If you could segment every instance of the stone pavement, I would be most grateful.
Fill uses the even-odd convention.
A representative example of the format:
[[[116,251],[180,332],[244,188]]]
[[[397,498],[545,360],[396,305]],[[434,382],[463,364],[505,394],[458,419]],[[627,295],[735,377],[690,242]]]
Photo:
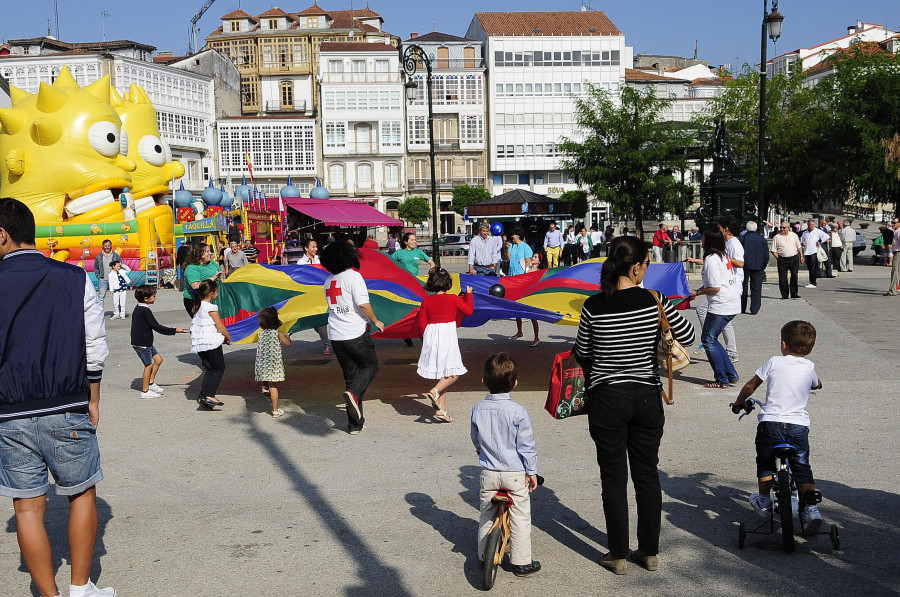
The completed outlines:
[[[676,381],[675,405],[669,407],[660,465],[664,495],[660,570],[654,574],[631,565],[626,576],[616,577],[595,564],[606,548],[598,472],[585,418],[557,421],[542,410],[552,357],[570,346],[576,328],[542,325],[542,346],[533,350],[525,340],[509,341],[514,324],[503,320],[460,332],[463,357],[470,370],[448,399],[455,423],[434,423],[424,392],[431,387],[414,373],[419,351],[393,339],[376,343],[382,367],[365,400],[368,428],[357,437],[345,434],[340,367],[322,353],[314,331],[294,334],[294,345],[285,351],[288,381],[281,394],[286,416],[274,421],[253,377],[254,345],[226,347],[227,370],[219,396],[227,405],[219,412],[200,411],[195,402],[201,370],[186,336],[157,336],[157,346],[165,359],[158,381],[167,391],[164,399],[138,400],[140,362],[129,346],[130,320],[107,322],[111,353],[104,378],[99,436],[106,479],[98,486],[101,508],[100,542],[93,576],[100,586],[114,585],[122,597],[167,595],[448,596],[477,594],[481,589],[475,544],[479,466],[469,438],[468,413],[484,393],[479,374],[486,355],[503,350],[519,362],[520,384],[513,396],[531,412],[545,486],[533,493],[534,553],[544,570],[527,580],[500,570],[493,594],[574,595],[882,595],[900,592],[900,579],[892,562],[900,543],[895,515],[900,508],[895,401],[900,383],[896,345],[900,299],[880,296],[888,282],[888,269],[857,265],[857,272],[822,281],[818,290],[801,290],[802,300],[779,301],[777,286],[767,282],[761,314],[736,318],[741,358],[736,367],[743,380],[777,350],[780,325],[791,319],[804,318],[818,327],[819,341],[811,356],[825,385],[810,401],[812,465],[825,499],[821,507],[825,519],[840,526],[844,551],[834,552],[827,536],[799,540],[796,554],[783,554],[779,536],[750,536],[746,547],[738,550],[736,521],[756,522],[746,498],[754,488],[754,421],[737,421],[726,405],[738,392],[700,388],[712,372],[702,356]],[[0,563],[5,595],[29,595],[29,580],[16,545],[11,505],[8,501],[6,533],[0,544]],[[62,587],[69,575],[65,536],[66,499],[52,495],[47,517]],[[154,311],[165,325],[188,325],[179,294],[163,290]]]

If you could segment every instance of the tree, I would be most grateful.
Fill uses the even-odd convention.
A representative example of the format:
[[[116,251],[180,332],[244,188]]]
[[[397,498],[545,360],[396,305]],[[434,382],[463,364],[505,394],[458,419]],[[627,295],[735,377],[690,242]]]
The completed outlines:
[[[399,206],[398,213],[401,219],[417,226],[426,221],[431,217],[431,210],[429,202],[426,198],[419,196],[413,196],[405,199],[403,203]]]
[[[684,145],[681,133],[670,123],[661,121],[661,112],[673,102],[667,98],[657,98],[651,91],[642,92],[630,87],[622,87],[618,104],[607,90],[588,84],[588,97],[575,101],[575,117],[579,139],[563,137],[557,148],[563,155],[561,162],[564,170],[597,199],[609,203],[614,213],[634,217],[639,235],[643,233],[642,224],[645,215],[654,215],[664,210],[671,210],[680,200],[679,186],[673,174],[687,165],[680,148]]]
[[[586,217],[588,209],[587,193],[582,190],[574,190],[563,193],[559,198],[560,201],[571,204],[570,210],[573,219],[582,219]]]
[[[452,192],[453,198],[449,208],[463,216],[464,210],[467,206],[481,202],[490,198],[490,194],[485,188],[463,185],[454,188]]]

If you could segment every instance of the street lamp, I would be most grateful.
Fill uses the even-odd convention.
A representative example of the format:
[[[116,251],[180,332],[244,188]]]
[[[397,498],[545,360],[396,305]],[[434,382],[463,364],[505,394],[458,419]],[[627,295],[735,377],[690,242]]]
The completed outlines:
[[[424,64],[426,72],[426,93],[428,109],[428,129],[431,183],[432,221],[432,258],[437,266],[440,266],[440,256],[438,234],[438,206],[436,186],[435,149],[433,130],[432,68],[430,59],[422,47],[416,44],[410,44],[400,49],[400,59],[401,67],[407,78],[404,88],[407,100],[411,103],[418,97],[418,86],[412,77],[416,73],[419,63]]]
[[[766,106],[767,55],[767,35],[774,43],[781,35],[784,16],[778,12],[778,0],[772,0],[772,11],[768,11],[768,0],[763,0],[764,6],[764,14],[762,24],[761,49],[760,78],[759,131],[759,141],[758,156],[759,160],[758,179],[758,193],[759,211],[764,221],[768,215],[768,207],[765,195],[765,152],[767,113]]]

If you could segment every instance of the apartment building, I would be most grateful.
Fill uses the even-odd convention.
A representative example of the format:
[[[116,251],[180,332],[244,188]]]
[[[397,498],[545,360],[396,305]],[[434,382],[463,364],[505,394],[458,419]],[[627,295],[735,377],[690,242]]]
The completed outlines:
[[[625,43],[625,37],[603,12],[582,10],[554,12],[476,12],[465,37],[481,41],[487,65],[488,131],[488,182],[493,195],[498,195],[518,188],[555,197],[578,186],[562,171],[556,146],[560,138],[574,133],[574,97],[585,95],[587,81],[616,94],[625,80],[625,68],[631,68],[633,52]]]
[[[418,44],[430,59],[432,70],[432,101],[434,120],[436,186],[440,209],[440,233],[453,233],[463,224],[463,218],[449,209],[453,188],[464,185],[482,187],[486,185],[486,175],[485,68],[480,41],[437,32],[432,32],[421,36],[414,35],[403,44]],[[420,64],[413,79],[417,84],[417,96],[407,106],[408,158],[408,195],[430,196],[431,176],[429,153],[427,88],[424,64]]]
[[[767,63],[767,72],[771,75],[788,72],[796,63],[800,63],[805,71],[822,62],[828,57],[856,43],[863,42],[871,42],[882,43],[896,36],[898,32],[887,28],[883,25],[857,21],[854,25],[847,27],[847,33],[837,38],[806,48],[800,48],[771,58]]]
[[[399,55],[396,47],[386,44],[359,42],[326,42],[321,44],[318,77],[322,102],[320,108],[323,170],[327,187],[332,198],[346,197],[364,201],[395,218],[404,191],[405,169],[404,92],[399,70]]]
[[[173,157],[185,166],[185,175],[182,180],[188,190],[200,192],[211,174],[216,171],[213,143],[212,126],[216,117],[213,82],[210,76],[154,63],[152,59],[153,46],[128,40],[81,43],[67,43],[48,36],[35,38],[9,40],[9,54],[0,55],[0,75],[12,85],[32,93],[38,92],[40,82],[52,84],[63,67],[67,67],[80,86],[86,86],[109,73],[111,86],[124,96],[132,82],[143,87],[155,107],[162,140],[170,146]]]

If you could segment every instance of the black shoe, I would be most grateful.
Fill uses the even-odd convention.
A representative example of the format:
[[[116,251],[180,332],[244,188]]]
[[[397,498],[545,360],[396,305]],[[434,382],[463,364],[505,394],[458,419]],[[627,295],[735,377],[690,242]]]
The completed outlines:
[[[521,577],[528,576],[537,572],[541,569],[541,564],[537,561],[533,561],[528,565],[517,565],[512,567],[512,570],[515,575]]]
[[[404,339],[404,341],[407,347],[413,347],[413,343],[412,339],[406,338],[408,339]]]
[[[222,406],[225,404],[223,403],[206,397],[198,398],[197,403],[201,406],[209,410],[214,410],[214,407],[218,406]]]
[[[799,299],[801,298],[798,294],[797,296],[793,296],[790,298],[795,299]]]

